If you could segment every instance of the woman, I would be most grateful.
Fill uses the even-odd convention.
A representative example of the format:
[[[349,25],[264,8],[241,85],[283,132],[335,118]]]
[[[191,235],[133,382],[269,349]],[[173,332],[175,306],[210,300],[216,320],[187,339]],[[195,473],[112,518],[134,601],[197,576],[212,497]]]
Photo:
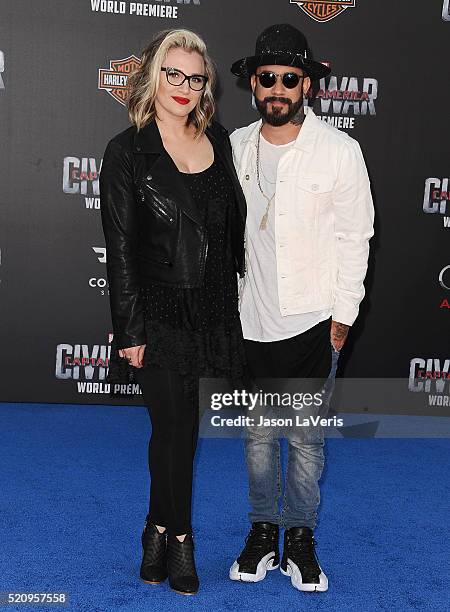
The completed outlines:
[[[237,274],[244,275],[244,232],[246,211],[245,202],[234,168],[228,134],[219,124],[213,121],[215,72],[204,43],[196,34],[186,30],[170,30],[158,33],[143,52],[139,69],[130,76],[128,106],[132,126],[114,137],[106,148],[100,177],[102,222],[107,246],[107,268],[114,335],[108,379],[111,383],[138,380],[152,422],[152,434],[149,444],[149,468],[151,476],[150,503],[142,537],[144,551],[140,573],[142,580],[151,583],[163,582],[168,575],[171,588],[182,594],[194,594],[200,587],[194,561],[191,516],[192,469],[198,434],[198,380],[200,376],[240,378],[244,368],[244,350],[237,303]]]

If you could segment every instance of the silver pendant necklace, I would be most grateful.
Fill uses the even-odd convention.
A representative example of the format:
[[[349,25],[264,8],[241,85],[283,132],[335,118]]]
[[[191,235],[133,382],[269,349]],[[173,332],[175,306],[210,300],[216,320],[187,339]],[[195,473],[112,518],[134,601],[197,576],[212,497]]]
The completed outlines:
[[[258,132],[257,151],[257,158],[256,162],[257,170],[257,183],[262,196],[266,199],[267,203],[266,209],[264,214],[261,220],[259,228],[261,230],[266,230],[267,228],[268,218],[270,206],[274,197],[275,197],[275,193],[269,198],[264,192],[261,186],[260,179],[260,149],[261,131],[263,126],[262,124]]]

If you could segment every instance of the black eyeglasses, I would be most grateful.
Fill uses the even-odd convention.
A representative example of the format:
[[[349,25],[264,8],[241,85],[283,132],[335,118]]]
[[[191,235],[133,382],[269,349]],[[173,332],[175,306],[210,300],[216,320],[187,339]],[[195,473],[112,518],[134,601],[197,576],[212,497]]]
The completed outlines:
[[[278,74],[271,71],[263,71],[256,75],[262,87],[267,88],[272,88],[276,83],[278,78],[281,77],[282,81],[284,87],[288,89],[292,89],[296,87],[304,76],[293,72],[287,72],[283,74]]]
[[[161,71],[165,71],[167,80],[170,84],[176,86],[181,86],[187,79],[190,88],[195,91],[200,91],[204,89],[206,85],[208,80],[207,76],[195,74],[189,76],[184,74],[181,70],[171,67],[162,67]]]

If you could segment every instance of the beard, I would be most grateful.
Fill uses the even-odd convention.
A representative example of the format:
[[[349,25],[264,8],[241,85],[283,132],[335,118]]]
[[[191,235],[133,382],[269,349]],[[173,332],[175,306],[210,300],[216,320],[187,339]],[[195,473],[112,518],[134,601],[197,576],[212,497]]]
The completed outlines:
[[[298,114],[303,105],[303,97],[300,97],[298,101],[294,102],[290,98],[272,96],[264,98],[264,100],[260,100],[254,95],[255,103],[264,121],[273,126],[279,127],[288,123]],[[273,106],[277,102],[284,102],[287,106],[287,111],[283,112],[283,108],[280,106]],[[268,107],[269,103],[272,103],[272,111],[268,112]]]

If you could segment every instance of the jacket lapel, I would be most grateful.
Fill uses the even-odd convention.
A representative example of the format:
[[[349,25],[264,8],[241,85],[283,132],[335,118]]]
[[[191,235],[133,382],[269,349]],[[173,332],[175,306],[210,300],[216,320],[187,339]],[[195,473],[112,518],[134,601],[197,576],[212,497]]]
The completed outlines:
[[[177,167],[163,145],[159,130],[155,121],[152,121],[134,135],[133,150],[134,154],[150,154],[155,157],[154,161],[148,169],[147,176],[167,192],[173,195],[183,212],[195,222],[202,225],[202,221],[199,211],[194,203]],[[208,126],[206,133],[214,148],[214,152],[220,157],[226,168],[232,181],[240,213],[244,222],[246,218],[246,203],[241,186],[237,177],[232,156],[231,146],[222,135],[216,133],[217,129]]]
[[[172,195],[177,204],[189,218],[199,225],[203,224],[199,211],[192,199],[190,193],[183,180],[177,167],[170,156],[164,148],[162,141],[156,122],[152,121],[134,135],[133,152],[136,154],[150,154],[154,156],[154,162],[148,167],[146,176],[164,191],[164,193]]]

